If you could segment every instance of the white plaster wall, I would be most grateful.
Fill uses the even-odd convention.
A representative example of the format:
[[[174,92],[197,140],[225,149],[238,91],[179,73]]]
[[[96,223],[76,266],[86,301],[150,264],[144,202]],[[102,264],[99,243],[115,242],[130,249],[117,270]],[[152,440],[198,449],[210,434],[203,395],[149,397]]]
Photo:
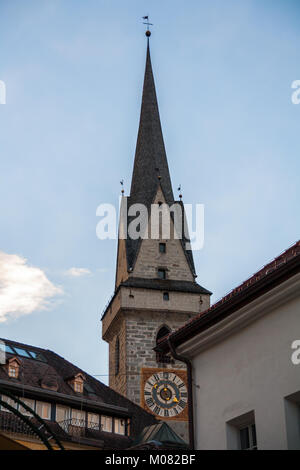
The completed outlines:
[[[257,433],[258,449],[287,449],[287,440],[284,397],[300,390],[300,365],[293,365],[291,361],[292,350],[291,345],[295,339],[300,339],[300,297],[291,300],[256,320],[251,324],[220,342],[201,352],[193,358],[194,380],[196,449],[227,449],[226,428],[226,422],[254,409]]]

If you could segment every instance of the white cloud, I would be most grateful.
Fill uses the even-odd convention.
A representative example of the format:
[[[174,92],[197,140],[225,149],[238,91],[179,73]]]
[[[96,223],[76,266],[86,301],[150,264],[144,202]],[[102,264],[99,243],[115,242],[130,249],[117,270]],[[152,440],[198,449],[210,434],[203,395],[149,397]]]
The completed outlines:
[[[66,272],[67,275],[73,277],[81,277],[92,273],[91,272],[89,269],[85,268],[79,268],[73,267],[69,269]]]
[[[47,308],[50,304],[49,299],[55,296],[63,293],[62,289],[52,284],[45,274],[42,269],[28,265],[27,260],[21,256],[8,254],[0,251],[0,323],[7,321],[8,318],[17,318],[21,316],[29,314],[37,310],[41,310]]]

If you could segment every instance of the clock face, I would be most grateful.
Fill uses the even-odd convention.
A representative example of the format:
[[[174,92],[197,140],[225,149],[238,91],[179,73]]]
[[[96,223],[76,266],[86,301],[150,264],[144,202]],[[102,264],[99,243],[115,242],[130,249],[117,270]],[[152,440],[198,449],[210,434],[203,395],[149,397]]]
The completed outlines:
[[[148,408],[155,414],[159,416],[168,418],[175,417],[183,411],[187,404],[187,389],[185,384],[179,376],[172,372],[162,371],[154,374],[147,379],[144,386],[144,401]]]

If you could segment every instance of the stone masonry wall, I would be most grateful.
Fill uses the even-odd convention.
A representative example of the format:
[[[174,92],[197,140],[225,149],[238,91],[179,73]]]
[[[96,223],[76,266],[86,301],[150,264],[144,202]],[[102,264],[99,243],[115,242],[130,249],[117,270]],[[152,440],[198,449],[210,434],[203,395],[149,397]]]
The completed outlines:
[[[126,324],[124,316],[120,315],[118,319],[111,327],[110,332],[109,353],[109,386],[123,395],[126,396],[126,331]],[[119,371],[117,375],[115,374],[116,368],[116,346],[117,338],[119,338]]]
[[[166,240],[161,238],[159,239],[152,239],[150,238],[142,240],[141,245],[133,271],[130,275],[131,276],[147,278],[157,278],[157,268],[160,267],[167,270],[167,279],[193,281],[194,279],[189,266],[180,241],[179,239],[174,238],[174,225],[171,219],[170,235],[170,239]],[[161,189],[159,188],[154,201],[155,205],[159,202],[166,203]],[[166,243],[166,253],[159,253],[159,245],[160,241]],[[149,236],[151,233],[151,224],[149,220]]]
[[[160,328],[165,325],[174,330],[180,326],[189,319],[190,315],[173,313],[172,315],[166,312],[133,311],[126,313],[126,349],[127,377],[128,375],[126,396],[131,400],[140,405],[141,381],[140,370],[144,367],[151,367],[179,369],[186,369],[185,365],[181,362],[175,361],[171,364],[161,364],[156,361],[156,354],[153,350],[156,344],[156,335]]]

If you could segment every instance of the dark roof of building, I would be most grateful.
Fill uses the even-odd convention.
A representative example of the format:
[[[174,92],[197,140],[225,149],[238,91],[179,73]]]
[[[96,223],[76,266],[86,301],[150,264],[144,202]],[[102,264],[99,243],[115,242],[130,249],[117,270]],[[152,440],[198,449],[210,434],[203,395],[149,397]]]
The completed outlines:
[[[141,203],[143,202],[148,206],[152,203],[160,182],[166,201],[171,204],[174,199],[168,165],[162,132],[159,113],[153,74],[150,55],[149,42],[147,48],[145,73],[138,135],[131,186],[130,197]]]
[[[133,436],[137,436],[145,426],[156,422],[155,417],[95,378],[52,351],[5,339],[0,339],[7,346],[19,352],[7,352],[7,358],[17,356],[21,361],[19,377],[15,378],[9,377],[4,367],[0,367],[0,385],[20,393],[26,392],[27,396],[38,397],[45,400],[80,408],[82,406],[89,411],[97,411],[101,414],[129,417],[131,418],[131,432]],[[83,373],[85,377],[83,394],[76,393],[68,381],[78,373]],[[108,439],[112,437],[108,433],[104,433]],[[29,355],[33,357],[24,357]]]
[[[163,137],[160,119],[149,47],[149,41],[148,39],[144,80],[140,119],[132,178],[130,195],[127,199],[128,208],[137,203],[145,205],[149,213],[150,208],[160,185],[167,204],[170,206],[175,203],[174,198],[168,164]],[[140,238],[135,240],[128,236],[126,237],[126,252],[128,269],[133,268],[137,257],[141,242]],[[195,274],[195,269],[192,251],[186,249],[184,240],[182,238],[181,243],[190,268],[192,273]],[[128,225],[132,218],[128,217]]]
[[[122,287],[131,288],[141,288],[172,292],[172,291],[211,295],[212,294],[210,291],[193,281],[172,280],[168,279],[163,280],[155,278],[149,278],[129,277],[128,279],[120,283],[104,309],[101,318],[102,321],[109,310],[110,306],[115,298]]]
[[[157,348],[162,352],[169,351],[168,340],[171,340],[173,345],[178,346],[194,336],[200,332],[205,330],[222,320],[244,306],[296,274],[300,272],[300,241],[297,242],[237,287],[205,311],[201,312],[175,331],[166,337],[162,339]]]
[[[158,447],[162,447],[167,445],[171,448],[188,448],[188,444],[176,434],[174,430],[165,422],[162,422],[145,427],[134,443],[134,446],[139,446],[143,444],[149,444],[151,443]]]
[[[174,280],[166,279],[166,280],[146,278],[130,277],[125,281],[120,284],[122,286],[136,288],[144,288],[157,290],[168,291],[176,291],[192,293],[199,294],[206,294],[211,295],[211,292],[196,283],[197,282],[189,281]]]

